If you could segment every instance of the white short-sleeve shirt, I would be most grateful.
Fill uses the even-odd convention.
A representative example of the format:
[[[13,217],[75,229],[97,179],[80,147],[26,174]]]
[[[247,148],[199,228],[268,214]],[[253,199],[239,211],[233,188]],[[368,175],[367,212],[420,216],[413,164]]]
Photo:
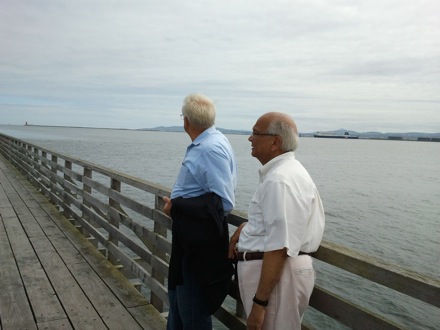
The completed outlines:
[[[287,152],[273,159],[267,163],[259,170],[260,182],[250,203],[248,211],[248,222],[242,229],[238,244],[238,250],[242,252],[257,251],[272,251],[287,248],[288,256],[295,256],[300,252],[315,252],[318,248],[323,236],[325,221],[324,209],[317,189],[307,170],[296,160],[293,152]]]

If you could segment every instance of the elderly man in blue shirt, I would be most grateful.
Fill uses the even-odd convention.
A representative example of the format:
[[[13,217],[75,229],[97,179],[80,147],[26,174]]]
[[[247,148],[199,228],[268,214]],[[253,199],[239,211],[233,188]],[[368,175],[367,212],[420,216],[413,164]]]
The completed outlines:
[[[190,94],[185,98],[182,110],[185,130],[192,142],[188,147],[177,179],[172,191],[171,198],[164,197],[164,212],[173,219],[172,236],[172,249],[169,272],[168,286],[170,305],[167,329],[212,329],[211,315],[220,307],[227,294],[233,271],[232,264],[228,257],[229,236],[226,215],[234,208],[237,170],[234,152],[227,138],[214,127],[216,111],[214,103],[207,97],[201,94]]]

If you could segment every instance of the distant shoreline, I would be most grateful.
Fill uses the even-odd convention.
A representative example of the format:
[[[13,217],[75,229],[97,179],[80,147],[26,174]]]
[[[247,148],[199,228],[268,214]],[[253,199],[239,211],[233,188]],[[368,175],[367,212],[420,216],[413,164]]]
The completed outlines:
[[[139,129],[119,128],[115,128],[95,127],[78,126],[74,126],[54,125],[44,125],[30,124],[26,124],[22,126],[37,127],[42,127],[61,128],[71,128],[90,129],[97,129],[116,130],[139,130]],[[21,126],[19,125],[4,125],[7,126]]]
[[[410,141],[433,142],[440,142],[440,133],[429,133],[417,132],[395,133],[369,132],[359,132],[342,129],[338,129],[340,130],[328,131],[325,132],[332,134],[344,134],[344,132],[349,132],[350,134],[359,136],[359,140],[364,139],[398,141]],[[66,128],[92,129],[111,130],[142,131],[169,132],[185,132],[182,126],[174,126],[166,127],[162,126],[153,128],[113,128],[97,127],[75,126],[53,125],[45,125],[29,124],[27,123],[22,126],[37,127]],[[225,134],[246,135],[251,134],[251,131],[226,129],[217,127],[218,130]],[[317,132],[298,133],[300,137],[313,137]],[[14,125],[6,124],[3,126],[21,126],[19,125]]]

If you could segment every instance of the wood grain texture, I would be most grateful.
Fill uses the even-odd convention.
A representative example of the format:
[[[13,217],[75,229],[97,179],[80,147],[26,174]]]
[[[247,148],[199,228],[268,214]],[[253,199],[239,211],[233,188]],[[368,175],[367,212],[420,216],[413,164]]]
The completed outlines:
[[[165,329],[165,320],[134,287],[85,237],[81,236],[77,230],[25,177],[9,164],[5,164],[3,156],[0,157],[0,330],[35,329]]]

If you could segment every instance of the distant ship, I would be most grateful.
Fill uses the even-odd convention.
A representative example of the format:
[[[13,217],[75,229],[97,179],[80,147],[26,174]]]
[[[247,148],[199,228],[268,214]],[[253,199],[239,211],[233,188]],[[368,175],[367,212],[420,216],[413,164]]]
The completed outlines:
[[[348,131],[347,131],[342,135],[329,132],[316,132],[318,133],[314,134],[314,137],[319,138],[331,138],[348,139],[358,139],[359,137],[360,136],[350,135]]]

